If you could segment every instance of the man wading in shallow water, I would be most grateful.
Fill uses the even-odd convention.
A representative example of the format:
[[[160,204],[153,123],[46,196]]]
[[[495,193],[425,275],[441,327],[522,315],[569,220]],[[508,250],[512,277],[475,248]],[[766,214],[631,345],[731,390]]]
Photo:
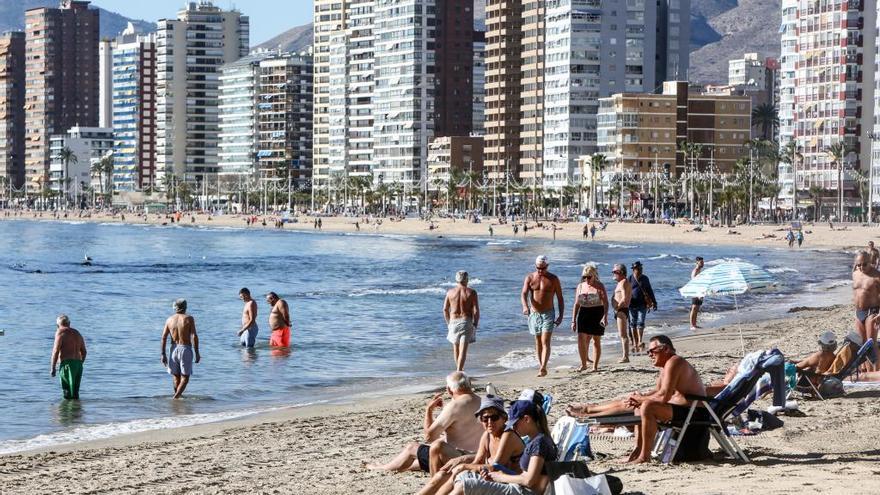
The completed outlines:
[[[271,333],[269,345],[275,347],[283,347],[285,348],[290,346],[290,328],[291,324],[288,304],[274,292],[269,292],[266,296],[266,301],[272,308],[269,317],[269,324]]]
[[[535,261],[536,271],[526,276],[521,293],[522,310],[523,314],[528,316],[529,331],[535,338],[536,354],[539,364],[539,370],[538,377],[546,376],[551,347],[551,339],[553,330],[562,323],[564,312],[564,303],[561,285],[558,277],[548,271],[548,261],[546,256],[540,254]],[[554,294],[558,304],[558,318],[556,314],[553,302]]]
[[[199,341],[193,317],[186,314],[187,302],[183,299],[178,299],[172,304],[176,313],[167,319],[163,330],[162,341],[161,361],[173,378],[174,394],[173,398],[180,398],[187,387],[193,368],[193,357],[196,363],[200,362]],[[165,349],[169,334],[171,338],[170,359],[166,356]]]
[[[460,271],[455,274],[458,285],[447,292],[444,304],[443,311],[448,330],[447,339],[453,346],[454,359],[458,370],[463,372],[469,344],[475,342],[475,332],[480,320],[479,305],[477,292],[468,287],[469,276],[466,271]]]

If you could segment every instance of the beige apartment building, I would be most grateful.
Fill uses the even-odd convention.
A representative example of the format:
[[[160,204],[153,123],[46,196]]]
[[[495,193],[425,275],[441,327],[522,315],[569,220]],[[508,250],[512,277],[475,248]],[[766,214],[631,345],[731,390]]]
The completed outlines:
[[[429,143],[428,154],[428,191],[445,190],[444,184],[449,181],[453,171],[482,174],[484,168],[483,151],[483,138],[478,136],[463,137],[459,136],[436,137]]]
[[[738,159],[749,156],[748,145],[751,126],[751,99],[747,96],[735,96],[712,94],[690,93],[687,82],[666,82],[662,94],[621,93],[600,100],[598,119],[598,140],[599,152],[605,155],[609,163],[608,173],[624,172],[634,174],[668,172],[674,177],[680,176],[689,164],[702,173],[711,169],[718,174],[731,173]],[[678,149],[681,142],[703,145],[701,154],[686,163],[684,154]]]

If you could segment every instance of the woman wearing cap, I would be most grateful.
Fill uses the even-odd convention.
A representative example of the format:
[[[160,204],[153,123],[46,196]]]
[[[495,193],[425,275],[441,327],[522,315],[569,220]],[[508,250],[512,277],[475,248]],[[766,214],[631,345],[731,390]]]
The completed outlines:
[[[604,334],[607,323],[608,301],[607,292],[599,277],[595,264],[588,263],[583,269],[581,282],[576,289],[571,328],[578,333],[578,349],[581,361],[581,366],[578,371],[586,371],[589,361],[589,344],[592,339],[594,351],[593,371],[598,370],[598,365],[601,354],[601,338]]]
[[[482,470],[480,477],[463,475],[456,478],[452,495],[532,495],[543,494],[549,483],[545,466],[547,462],[556,461],[558,455],[549,430],[544,413],[530,400],[517,400],[511,404],[506,425],[508,429],[512,429],[520,436],[527,436],[531,439],[526,446],[519,461],[519,466],[522,472],[518,474],[509,474],[499,471]]]
[[[525,446],[522,440],[513,430],[505,428],[508,415],[504,408],[504,401],[500,397],[489,395],[482,399],[480,408],[475,415],[486,430],[482,437],[476,454],[472,456],[463,456],[449,461],[418,494],[421,495],[445,495],[450,493],[454,487],[454,481],[458,476],[480,478],[480,473],[485,470],[499,470],[516,474],[520,472],[519,460],[523,453]]]

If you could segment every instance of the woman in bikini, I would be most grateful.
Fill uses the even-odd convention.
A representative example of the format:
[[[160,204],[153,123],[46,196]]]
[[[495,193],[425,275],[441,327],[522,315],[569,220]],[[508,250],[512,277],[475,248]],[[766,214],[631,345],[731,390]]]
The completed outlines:
[[[608,301],[607,292],[604,285],[600,282],[596,266],[589,262],[583,269],[581,283],[576,287],[575,301],[573,309],[571,327],[573,332],[577,331],[578,339],[578,349],[581,361],[581,366],[578,371],[586,371],[590,362],[589,355],[589,344],[592,339],[594,351],[593,371],[598,370],[599,359],[601,355],[601,338],[604,334],[607,323]]]
[[[519,462],[525,448],[523,441],[513,430],[504,428],[508,415],[504,408],[504,401],[499,397],[490,395],[483,398],[476,415],[486,430],[482,437],[475,455],[456,458],[451,460],[439,470],[419,493],[419,495],[447,495],[453,490],[456,477],[462,473],[474,473],[478,478],[483,470],[490,471],[500,470],[509,474],[516,474],[520,472]]]
[[[628,314],[632,292],[632,288],[627,279],[626,267],[621,264],[615,264],[612,271],[613,276],[617,282],[612,301],[612,308],[617,325],[622,346],[623,356],[618,362],[625,363],[629,362]]]

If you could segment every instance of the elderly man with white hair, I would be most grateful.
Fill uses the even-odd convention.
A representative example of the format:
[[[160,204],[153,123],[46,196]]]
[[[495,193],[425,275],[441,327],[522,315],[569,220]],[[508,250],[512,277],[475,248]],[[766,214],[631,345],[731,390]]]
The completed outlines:
[[[428,403],[426,407],[423,428],[424,442],[412,442],[406,445],[396,458],[385,464],[367,464],[366,468],[398,472],[411,471],[425,471],[434,474],[452,458],[471,455],[477,450],[483,429],[475,415],[480,406],[481,398],[474,393],[470,379],[466,373],[457,370],[446,377],[446,391],[452,398],[444,407],[443,393],[436,394]],[[434,410],[442,407],[440,414],[435,419]]]
[[[457,371],[463,371],[467,355],[468,345],[477,341],[475,336],[480,317],[478,296],[476,291],[468,287],[469,276],[467,271],[457,271],[456,278],[457,285],[447,292],[443,308],[444,318],[447,325],[447,339],[453,346],[453,355]]]
[[[83,364],[86,358],[87,352],[83,337],[78,331],[70,326],[70,320],[67,315],[61,314],[56,318],[56,332],[51,359],[51,377],[56,376],[56,366],[60,365],[59,372],[63,395],[65,399],[74,400],[79,400],[79,391],[83,369]]]

